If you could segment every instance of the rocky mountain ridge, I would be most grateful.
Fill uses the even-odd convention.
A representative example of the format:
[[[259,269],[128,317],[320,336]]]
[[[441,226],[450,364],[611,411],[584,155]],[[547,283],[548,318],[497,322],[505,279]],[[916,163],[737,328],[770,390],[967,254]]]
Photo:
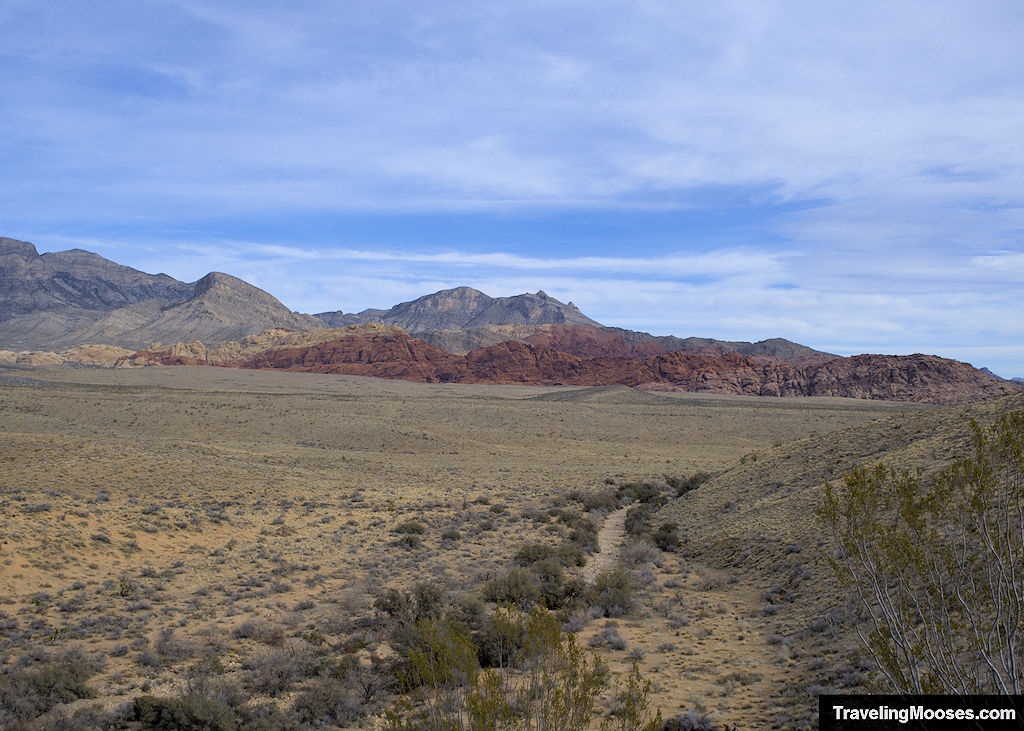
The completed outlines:
[[[12,351],[58,351],[85,344],[103,344],[136,350],[154,341],[201,340],[211,343],[242,338],[271,328],[308,329],[324,327],[322,322],[311,316],[293,312],[268,293],[228,274],[212,272],[194,283],[184,283],[164,274],[150,275],[110,261],[94,253],[81,250],[39,254],[34,245],[6,238],[0,240],[0,348]]]
[[[341,312],[325,312],[316,315],[326,323],[335,326],[373,322],[397,326],[410,333],[429,331],[465,330],[492,326],[556,324],[583,325],[599,328],[603,326],[582,314],[572,302],[565,304],[541,291],[508,297],[493,298],[473,288],[464,286],[438,292],[396,305],[388,310],[371,309],[355,314],[345,314]]]
[[[149,275],[81,250],[40,255],[32,244],[0,238],[0,346],[0,362],[18,367],[60,362],[102,365],[189,364],[344,373],[430,382],[565,384],[790,396],[828,395],[959,404],[1018,391],[1020,385],[936,356],[864,356],[841,358],[778,338],[751,343],[663,336],[604,326],[542,291],[495,299],[468,286],[444,290],[390,308],[347,315],[339,311],[314,316],[293,312],[270,294],[228,274],[212,272],[191,285],[163,275]]]
[[[176,280],[165,274],[150,275],[110,261],[96,254],[78,249],[40,255],[33,244],[0,237],[0,317],[0,321],[31,313],[70,307],[85,310],[107,310],[152,300],[168,303],[184,299],[192,294],[192,286]]]
[[[367,309],[359,313],[327,312],[312,316],[293,312],[268,293],[230,275],[214,272],[193,283],[180,282],[165,274],[148,275],[81,249],[40,255],[33,244],[3,237],[0,250],[0,348],[24,352],[56,352],[80,345],[100,343],[137,350],[152,342],[215,343],[242,339],[269,329],[306,330],[375,323],[397,326],[447,351],[460,355],[510,339],[553,347],[584,358],[619,355],[642,358],[676,349],[689,352],[728,351],[794,362],[823,362],[833,356],[779,338],[750,343],[664,336],[606,327],[584,315],[572,302],[565,304],[541,291],[496,299],[468,286],[444,290],[384,309]]]

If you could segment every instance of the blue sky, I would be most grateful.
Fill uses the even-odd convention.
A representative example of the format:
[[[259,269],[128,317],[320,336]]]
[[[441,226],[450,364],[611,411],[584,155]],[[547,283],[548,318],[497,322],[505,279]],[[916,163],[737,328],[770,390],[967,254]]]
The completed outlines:
[[[1024,376],[1024,4],[1017,2],[601,2],[212,2],[6,2],[0,5],[0,235],[33,241],[42,252],[82,247],[137,268],[192,281],[212,270],[228,271],[268,290],[294,309],[310,312],[384,306],[463,283],[497,296],[542,289],[604,323],[652,332],[748,340],[780,336],[832,352],[933,353],[974,363],[1006,376]]]

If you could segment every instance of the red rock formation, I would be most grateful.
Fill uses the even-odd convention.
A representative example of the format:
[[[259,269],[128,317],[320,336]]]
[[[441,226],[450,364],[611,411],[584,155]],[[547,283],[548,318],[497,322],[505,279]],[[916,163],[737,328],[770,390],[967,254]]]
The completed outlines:
[[[642,342],[631,345],[617,333],[584,326],[542,325],[539,332],[522,339],[527,343],[537,346],[545,346],[581,358],[623,357],[644,358],[666,352],[665,347],[655,341]]]
[[[221,363],[233,367],[357,375],[425,382],[557,385],[626,385],[652,390],[702,391],[770,396],[829,396],[955,404],[994,398],[1021,391],[1021,386],[991,377],[967,364],[927,355],[898,356],[866,355],[834,359],[821,364],[799,365],[740,355],[729,351],[695,352],[671,351],[640,359],[629,354],[582,357],[546,345],[510,340],[458,356],[416,339],[398,329],[379,329],[301,346],[272,348],[255,356]],[[574,327],[559,327],[550,338],[586,353],[591,347],[611,353],[622,352],[612,338],[597,338]],[[140,352],[130,359],[134,363],[192,364],[199,362],[174,351]]]

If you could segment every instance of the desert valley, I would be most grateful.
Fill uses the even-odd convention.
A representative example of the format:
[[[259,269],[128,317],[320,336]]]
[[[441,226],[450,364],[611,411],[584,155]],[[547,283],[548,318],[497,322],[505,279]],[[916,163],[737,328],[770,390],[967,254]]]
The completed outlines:
[[[234,276],[212,273],[192,284],[138,272],[82,250],[39,255],[30,244],[2,238],[0,249],[0,726],[16,728],[435,728],[416,720],[467,701],[516,713],[478,678],[500,677],[514,693],[529,687],[540,656],[530,650],[542,627],[593,683],[581,728],[815,728],[820,693],[864,692],[877,676],[857,637],[861,614],[829,563],[838,546],[817,512],[831,484],[855,469],[884,465],[931,474],[972,451],[972,418],[983,428],[1024,407],[1022,385],[937,355],[837,357],[781,339],[750,343],[654,335],[604,326],[542,292],[496,299],[464,286],[380,310],[300,314]],[[423,674],[422,658],[454,663],[442,680]]]

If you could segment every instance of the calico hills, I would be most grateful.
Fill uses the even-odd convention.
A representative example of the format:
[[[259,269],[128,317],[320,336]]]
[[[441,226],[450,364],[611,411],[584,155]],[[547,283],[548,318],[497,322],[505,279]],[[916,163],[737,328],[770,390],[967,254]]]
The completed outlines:
[[[963,403],[999,397],[1021,390],[1021,386],[963,363],[929,355],[900,356],[868,355],[843,358],[779,338],[750,343],[691,337],[660,336],[605,326],[584,315],[573,303],[563,303],[541,291],[496,299],[468,286],[445,290],[385,310],[373,309],[347,314],[339,310],[312,315],[293,312],[272,295],[228,274],[213,272],[190,284],[163,274],[149,275],[80,249],[40,255],[32,244],[0,237],[0,362],[29,366],[68,363],[91,365],[204,365],[372,376],[416,381],[547,385],[626,386],[653,391],[703,391],[776,396],[830,396],[941,403]]]

